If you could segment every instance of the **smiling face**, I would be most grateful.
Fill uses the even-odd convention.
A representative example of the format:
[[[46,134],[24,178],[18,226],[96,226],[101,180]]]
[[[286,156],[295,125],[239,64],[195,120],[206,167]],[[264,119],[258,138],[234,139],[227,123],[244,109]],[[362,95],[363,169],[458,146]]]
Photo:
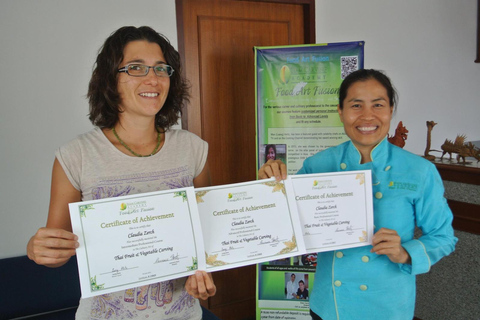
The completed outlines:
[[[276,156],[275,151],[273,147],[270,147],[268,150],[267,156],[267,160],[275,160],[276,158]]]
[[[381,83],[373,79],[362,81],[358,81],[352,84],[348,89],[347,94],[343,102],[343,109],[338,108],[339,115],[341,120],[344,125],[345,132],[360,152],[362,156],[362,163],[371,162],[370,153],[375,146],[384,139],[389,130],[393,111],[393,107],[390,102],[386,89]]]
[[[303,282],[299,282],[299,287],[302,292],[304,291],[305,286]]]
[[[123,73],[118,73],[117,88],[121,98],[121,102],[119,108],[123,112],[119,114],[120,120],[122,117],[139,116],[153,118],[160,111],[166,100],[170,85],[170,77],[159,77],[154,73],[153,69],[149,69],[149,73],[145,76],[141,77],[136,77]],[[125,47],[123,54],[124,58],[119,67],[120,68],[130,63],[140,63],[149,66],[154,66],[160,63],[167,64],[162,51],[158,44],[142,40],[129,42]]]

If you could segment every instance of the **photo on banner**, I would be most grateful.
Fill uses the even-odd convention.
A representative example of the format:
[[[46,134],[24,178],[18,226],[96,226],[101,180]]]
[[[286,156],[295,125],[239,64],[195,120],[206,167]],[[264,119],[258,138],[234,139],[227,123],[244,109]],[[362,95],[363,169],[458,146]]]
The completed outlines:
[[[255,67],[257,138],[257,169],[269,160],[282,160],[287,165],[288,174],[294,174],[301,168],[304,159],[326,148],[338,145],[348,139],[345,133],[337,111],[339,86],[345,77],[352,72],[364,68],[364,41],[269,47],[254,47]],[[309,313],[308,294],[313,286],[316,258],[315,253],[278,261],[272,261],[257,265],[257,319],[311,319]]]
[[[257,319],[295,319],[310,320],[309,309],[309,293],[313,286],[317,257],[317,253],[310,253],[295,257],[267,262],[257,265]]]

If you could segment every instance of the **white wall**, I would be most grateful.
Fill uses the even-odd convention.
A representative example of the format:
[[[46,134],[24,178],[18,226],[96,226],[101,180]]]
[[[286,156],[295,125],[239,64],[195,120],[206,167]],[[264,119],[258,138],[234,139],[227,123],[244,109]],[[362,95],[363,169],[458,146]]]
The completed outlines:
[[[365,68],[383,69],[391,79],[399,94],[398,110],[392,122],[390,133],[393,134],[398,122],[402,121],[409,131],[405,149],[417,154],[423,155],[426,145],[427,126],[426,121],[432,120],[438,123],[432,131],[432,149],[439,150],[446,138],[453,140],[457,134],[466,134],[468,140],[480,140],[480,64],[474,62],[476,54],[477,0],[401,0],[316,0],[316,32],[317,42],[337,42],[365,40]]]
[[[88,107],[85,97],[92,68],[98,49],[109,34],[123,25],[149,25],[166,35],[177,48],[177,41],[174,0],[104,0],[100,1],[88,0],[1,0],[0,5],[0,241],[0,258],[23,255],[27,241],[37,228],[45,225],[48,207],[51,170],[55,148],[92,127],[87,119]],[[410,132],[405,149],[422,154],[425,147],[426,131],[425,121],[434,120],[438,123],[433,132],[433,147],[438,149],[445,138],[453,139],[457,133],[464,133],[472,140],[479,140],[480,98],[480,64],[475,64],[476,0],[403,0],[317,0],[317,42],[334,42],[366,40],[365,67],[385,70],[392,79],[400,94],[399,110],[393,123],[403,120]]]
[[[120,0],[81,0],[1,0],[0,6],[0,258],[23,255],[27,241],[46,221],[49,198],[51,172],[55,149],[77,135],[90,129],[91,125],[87,118],[88,106],[86,95],[92,69],[98,50],[108,36],[115,30],[124,25],[148,25],[167,36],[177,48],[175,1],[143,0],[136,1]]]

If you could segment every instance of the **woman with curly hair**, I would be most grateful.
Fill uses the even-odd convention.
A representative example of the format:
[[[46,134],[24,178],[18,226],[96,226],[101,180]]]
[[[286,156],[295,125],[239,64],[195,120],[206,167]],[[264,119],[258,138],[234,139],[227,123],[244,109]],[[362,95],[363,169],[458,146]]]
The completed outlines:
[[[107,38],[97,57],[88,92],[90,109],[89,118],[96,128],[79,136],[57,150],[53,168],[50,205],[46,227],[40,228],[27,245],[28,256],[38,264],[53,267],[61,267],[75,254],[75,250],[79,245],[78,238],[72,231],[68,208],[68,203],[192,186],[201,187],[210,185],[210,175],[207,162],[208,144],[195,135],[186,131],[170,129],[176,124],[181,114],[182,107],[188,99],[187,82],[182,76],[179,54],[164,36],[149,27],[122,27]],[[205,299],[215,294],[216,289],[211,275],[198,270],[195,275],[185,278],[172,280],[81,300],[76,319],[128,319],[149,317],[153,319],[202,319],[202,311],[198,298]]]

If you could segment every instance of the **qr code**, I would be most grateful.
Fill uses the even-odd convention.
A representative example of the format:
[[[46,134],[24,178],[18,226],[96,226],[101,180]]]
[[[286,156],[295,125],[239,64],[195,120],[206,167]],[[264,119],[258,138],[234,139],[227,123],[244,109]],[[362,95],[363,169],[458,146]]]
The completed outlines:
[[[342,56],[341,59],[341,79],[343,80],[351,73],[357,70],[358,70],[358,56]]]

